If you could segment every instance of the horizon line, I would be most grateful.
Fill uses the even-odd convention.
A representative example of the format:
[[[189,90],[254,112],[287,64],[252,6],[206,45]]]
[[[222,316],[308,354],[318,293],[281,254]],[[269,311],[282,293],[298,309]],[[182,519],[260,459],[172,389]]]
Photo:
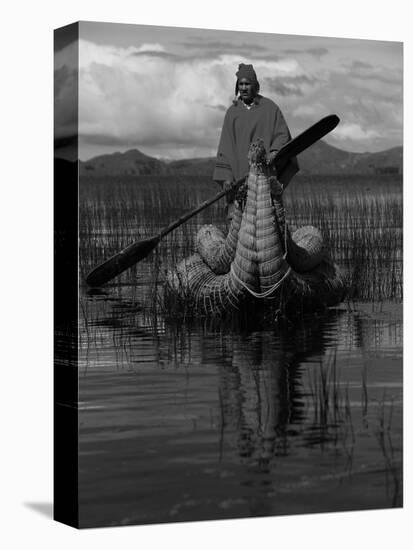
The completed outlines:
[[[161,161],[166,161],[171,162],[198,159],[213,159],[217,155],[207,156],[201,156],[183,157],[177,158],[165,156],[155,156],[144,153],[144,152],[136,146],[121,152],[123,151],[115,150],[110,153],[106,153],[98,154],[83,160],[78,156],[79,161],[84,162],[88,162],[96,158],[103,156],[108,156],[116,154],[125,154],[131,151],[137,151],[148,157]],[[375,152],[366,150],[362,152],[357,152],[349,150],[343,149],[334,145],[332,145],[322,138],[320,141],[324,142],[329,146],[333,148],[346,153],[358,155],[373,154],[379,154],[399,147],[403,148],[403,143],[386,148]]]

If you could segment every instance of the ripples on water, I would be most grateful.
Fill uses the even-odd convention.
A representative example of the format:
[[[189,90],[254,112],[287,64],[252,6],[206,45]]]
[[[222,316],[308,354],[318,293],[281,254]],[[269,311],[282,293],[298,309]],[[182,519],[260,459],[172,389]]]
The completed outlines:
[[[400,302],[354,303],[273,327],[258,328],[199,322],[188,325],[167,322],[160,316],[153,318],[146,308],[151,291],[151,262],[142,262],[138,270],[98,293],[81,288],[79,391],[79,472],[80,524],[86,526],[132,524],[382,508],[402,505],[402,310]],[[178,259],[186,252],[184,241],[173,242]],[[194,232],[194,226],[188,226],[188,234]]]
[[[80,514],[82,525],[127,524],[377,508],[402,505],[401,457],[402,453],[402,325],[401,308],[388,303],[376,311],[372,305],[361,304],[351,311],[343,307],[319,316],[309,316],[297,324],[259,331],[204,324],[185,326],[159,324],[155,331],[132,305],[103,295],[84,297],[93,319],[83,326],[80,371]],[[323,394],[323,380],[328,380]]]

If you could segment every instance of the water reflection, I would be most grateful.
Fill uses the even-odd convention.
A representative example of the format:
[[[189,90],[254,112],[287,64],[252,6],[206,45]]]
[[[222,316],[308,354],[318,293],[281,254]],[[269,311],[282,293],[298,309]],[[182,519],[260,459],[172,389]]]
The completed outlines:
[[[401,374],[402,324],[400,307],[389,305],[378,311],[370,304],[351,311],[344,307],[267,329],[200,322],[189,325],[167,323],[159,318],[154,326],[132,297],[119,299],[109,295],[90,295],[84,298],[80,388],[81,498],[85,524],[125,523],[199,519],[385,507],[401,504]],[[134,484],[135,493],[120,491],[128,483]]]
[[[178,344],[179,353],[175,353],[175,363],[186,365],[190,368],[197,364],[202,365],[218,365],[217,374],[217,389],[219,396],[219,409],[222,437],[226,430],[235,435],[239,458],[246,463],[254,463],[262,469],[267,467],[272,455],[288,455],[287,435],[289,427],[303,420],[304,397],[300,379],[301,364],[313,358],[319,358],[324,352],[327,346],[334,346],[334,340],[329,329],[335,322],[340,312],[331,312],[329,318],[318,319],[313,323],[304,323],[269,330],[235,333],[229,330],[217,332],[202,330],[197,336],[190,339],[192,346]],[[188,342],[188,334],[182,337]]]

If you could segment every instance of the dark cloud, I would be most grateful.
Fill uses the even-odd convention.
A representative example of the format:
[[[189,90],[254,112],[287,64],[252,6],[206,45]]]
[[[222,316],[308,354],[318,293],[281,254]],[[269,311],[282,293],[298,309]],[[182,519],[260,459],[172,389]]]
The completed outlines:
[[[177,62],[181,62],[208,61],[218,58],[223,55],[229,54],[233,55],[235,54],[239,56],[240,60],[252,58],[258,61],[270,61],[275,62],[284,59],[282,56],[275,55],[266,53],[267,54],[259,54],[255,53],[250,50],[244,50],[239,48],[233,51],[229,51],[207,50],[203,51],[201,50],[190,52],[185,55],[177,55],[173,58]],[[234,63],[234,75],[238,64]],[[143,55],[147,52],[140,52],[136,55]],[[153,52],[154,58],[158,52]],[[172,58],[174,54],[170,54]]]
[[[285,97],[286,96],[294,96],[301,97],[304,95],[302,91],[299,87],[296,87],[289,85],[284,84],[280,82],[281,83],[274,84],[271,86],[271,90],[277,95]]]
[[[54,51],[55,53],[63,49],[70,44],[78,41],[79,37],[79,23],[74,23],[54,30]]]
[[[401,94],[390,87],[369,84],[364,86],[361,80],[349,79],[348,75],[341,73],[333,73],[330,75],[328,103],[340,117],[343,123],[355,124],[364,129],[372,129],[384,135],[388,135],[388,130],[394,127],[398,128],[401,124],[397,121],[401,114]],[[347,92],[343,96],[343,89]]]
[[[54,121],[54,134],[56,139],[66,137],[72,135],[74,126],[77,128],[78,118],[78,72],[74,69],[70,69],[66,66],[63,66],[59,69],[55,70],[54,75],[54,110],[55,114]],[[61,147],[66,147],[66,144],[58,146]]]
[[[281,96],[292,96],[301,97],[304,95],[303,88],[304,85],[311,86],[317,82],[315,78],[311,78],[305,75],[300,75],[298,76],[292,76],[273,78],[269,78],[265,79],[265,83],[274,94]]]
[[[311,55],[318,58],[328,54],[329,50],[325,48],[319,47],[318,48],[296,49],[285,49],[281,52],[287,55]]]
[[[280,61],[285,59],[285,56],[280,55],[272,53],[267,53],[265,54],[261,54],[254,56],[257,60],[262,61],[275,62]]]
[[[383,74],[374,73],[376,74],[372,74],[353,73],[351,76],[362,79],[370,81],[376,81],[380,82],[384,84],[397,85],[401,85],[401,80],[393,78],[392,76],[388,76]]]
[[[81,139],[90,144],[97,145],[122,146],[131,146],[135,145],[134,141],[129,138],[122,136],[116,136],[105,134],[89,134],[81,133]]]
[[[240,43],[221,41],[200,41],[195,39],[179,43],[179,46],[184,47],[188,52],[186,58],[192,60],[201,59],[201,60],[228,54],[234,55],[235,54],[245,58],[253,58],[261,60],[271,59],[273,61],[281,59],[281,57],[268,54],[272,50],[264,46],[253,43],[248,43],[244,42]]]
[[[299,75],[295,76],[288,76],[282,77],[283,82],[288,83],[290,83],[300,85],[305,84],[312,85],[316,83],[318,79],[303,75]]]
[[[191,53],[186,56],[181,58],[183,61],[210,60],[217,58],[223,55],[228,54],[234,55],[235,54],[239,56],[240,62],[244,59],[251,59],[251,63],[255,61],[267,61],[274,62],[286,59],[282,56],[268,53],[263,54],[251,52],[251,50],[246,50],[238,49],[234,52],[216,51],[209,50],[205,51],[199,51]],[[236,71],[237,65],[235,62],[234,67]]]
[[[350,68],[355,69],[372,69],[373,67],[371,64],[360,61],[353,61],[352,66],[351,64]]]
[[[225,105],[220,104],[216,105],[204,104],[203,106],[207,108],[220,111],[220,112],[225,111],[226,111],[228,107],[223,106]]]
[[[65,149],[69,147],[73,148],[77,147],[78,143],[78,136],[79,135],[76,134],[72,135],[64,136],[60,137],[56,137],[54,140],[54,146],[55,150],[58,149]]]
[[[372,64],[357,60],[351,63],[343,64],[343,68],[347,71],[347,77],[371,82],[376,81],[379,83],[390,85],[402,85],[402,74],[398,71],[393,71],[390,69],[385,70],[379,66],[373,66]]]
[[[379,83],[391,85],[402,85],[402,79],[400,74],[398,71],[397,76],[391,71],[385,71],[382,69],[378,69],[367,63],[356,61],[344,67],[348,70],[347,77],[354,78],[366,81],[376,81]]]
[[[69,69],[65,64],[62,67],[54,71],[54,95],[57,99],[61,94],[63,90],[69,87],[77,87],[78,74],[76,69]]]
[[[268,48],[257,44],[251,43],[242,43],[219,41],[204,41],[195,40],[191,41],[180,42],[180,45],[186,48],[191,48],[214,51],[219,51],[226,52],[237,53],[241,50],[245,51],[254,52],[268,51]]]
[[[179,60],[180,56],[168,52],[160,51],[152,50],[154,51],[147,51],[135,52],[130,55],[134,56],[141,57],[143,56],[157,58],[166,59],[170,59]]]
[[[79,136],[83,144],[116,147],[158,147],[166,145],[177,147],[192,147],[195,143],[199,146],[208,146],[215,145],[216,137],[213,138],[205,134],[202,139],[193,135],[189,132],[183,135],[172,136],[164,132],[160,132],[155,135],[144,137],[135,138],[130,136],[117,136],[106,134],[89,134],[83,133]]]
[[[237,47],[232,44],[227,43],[228,49],[223,49],[220,47],[213,48],[197,49],[194,51],[188,51],[189,43],[187,43],[187,54],[176,54],[168,52],[153,50],[133,52],[130,55],[134,57],[149,57],[161,59],[168,59],[177,62],[192,62],[197,60],[202,61],[209,60],[227,54],[233,54],[235,53],[241,57],[245,57],[247,58],[253,56],[258,59],[275,61],[281,59],[279,56],[254,54],[248,46],[244,44],[243,46]],[[222,42],[222,46],[223,48],[226,44]],[[220,43],[214,43],[214,45],[218,45]]]

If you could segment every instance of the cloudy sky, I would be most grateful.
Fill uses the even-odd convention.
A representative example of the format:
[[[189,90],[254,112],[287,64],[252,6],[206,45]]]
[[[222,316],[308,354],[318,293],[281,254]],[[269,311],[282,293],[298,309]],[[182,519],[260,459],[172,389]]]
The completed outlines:
[[[326,139],[331,145],[354,152],[378,151],[402,144],[403,130],[402,82],[403,74],[403,51],[401,43],[300,36],[82,22],[80,26],[79,57],[79,113],[80,159],[85,160],[97,155],[136,148],[151,156],[168,159],[215,156],[224,115],[234,96],[235,73],[240,62],[253,63],[260,82],[262,94],[274,100],[281,108],[294,136],[327,114],[336,113],[342,122]],[[58,132],[61,138],[72,134],[71,115],[61,108],[73,94],[76,83],[71,44],[62,39],[55,44],[55,100],[59,105]]]

